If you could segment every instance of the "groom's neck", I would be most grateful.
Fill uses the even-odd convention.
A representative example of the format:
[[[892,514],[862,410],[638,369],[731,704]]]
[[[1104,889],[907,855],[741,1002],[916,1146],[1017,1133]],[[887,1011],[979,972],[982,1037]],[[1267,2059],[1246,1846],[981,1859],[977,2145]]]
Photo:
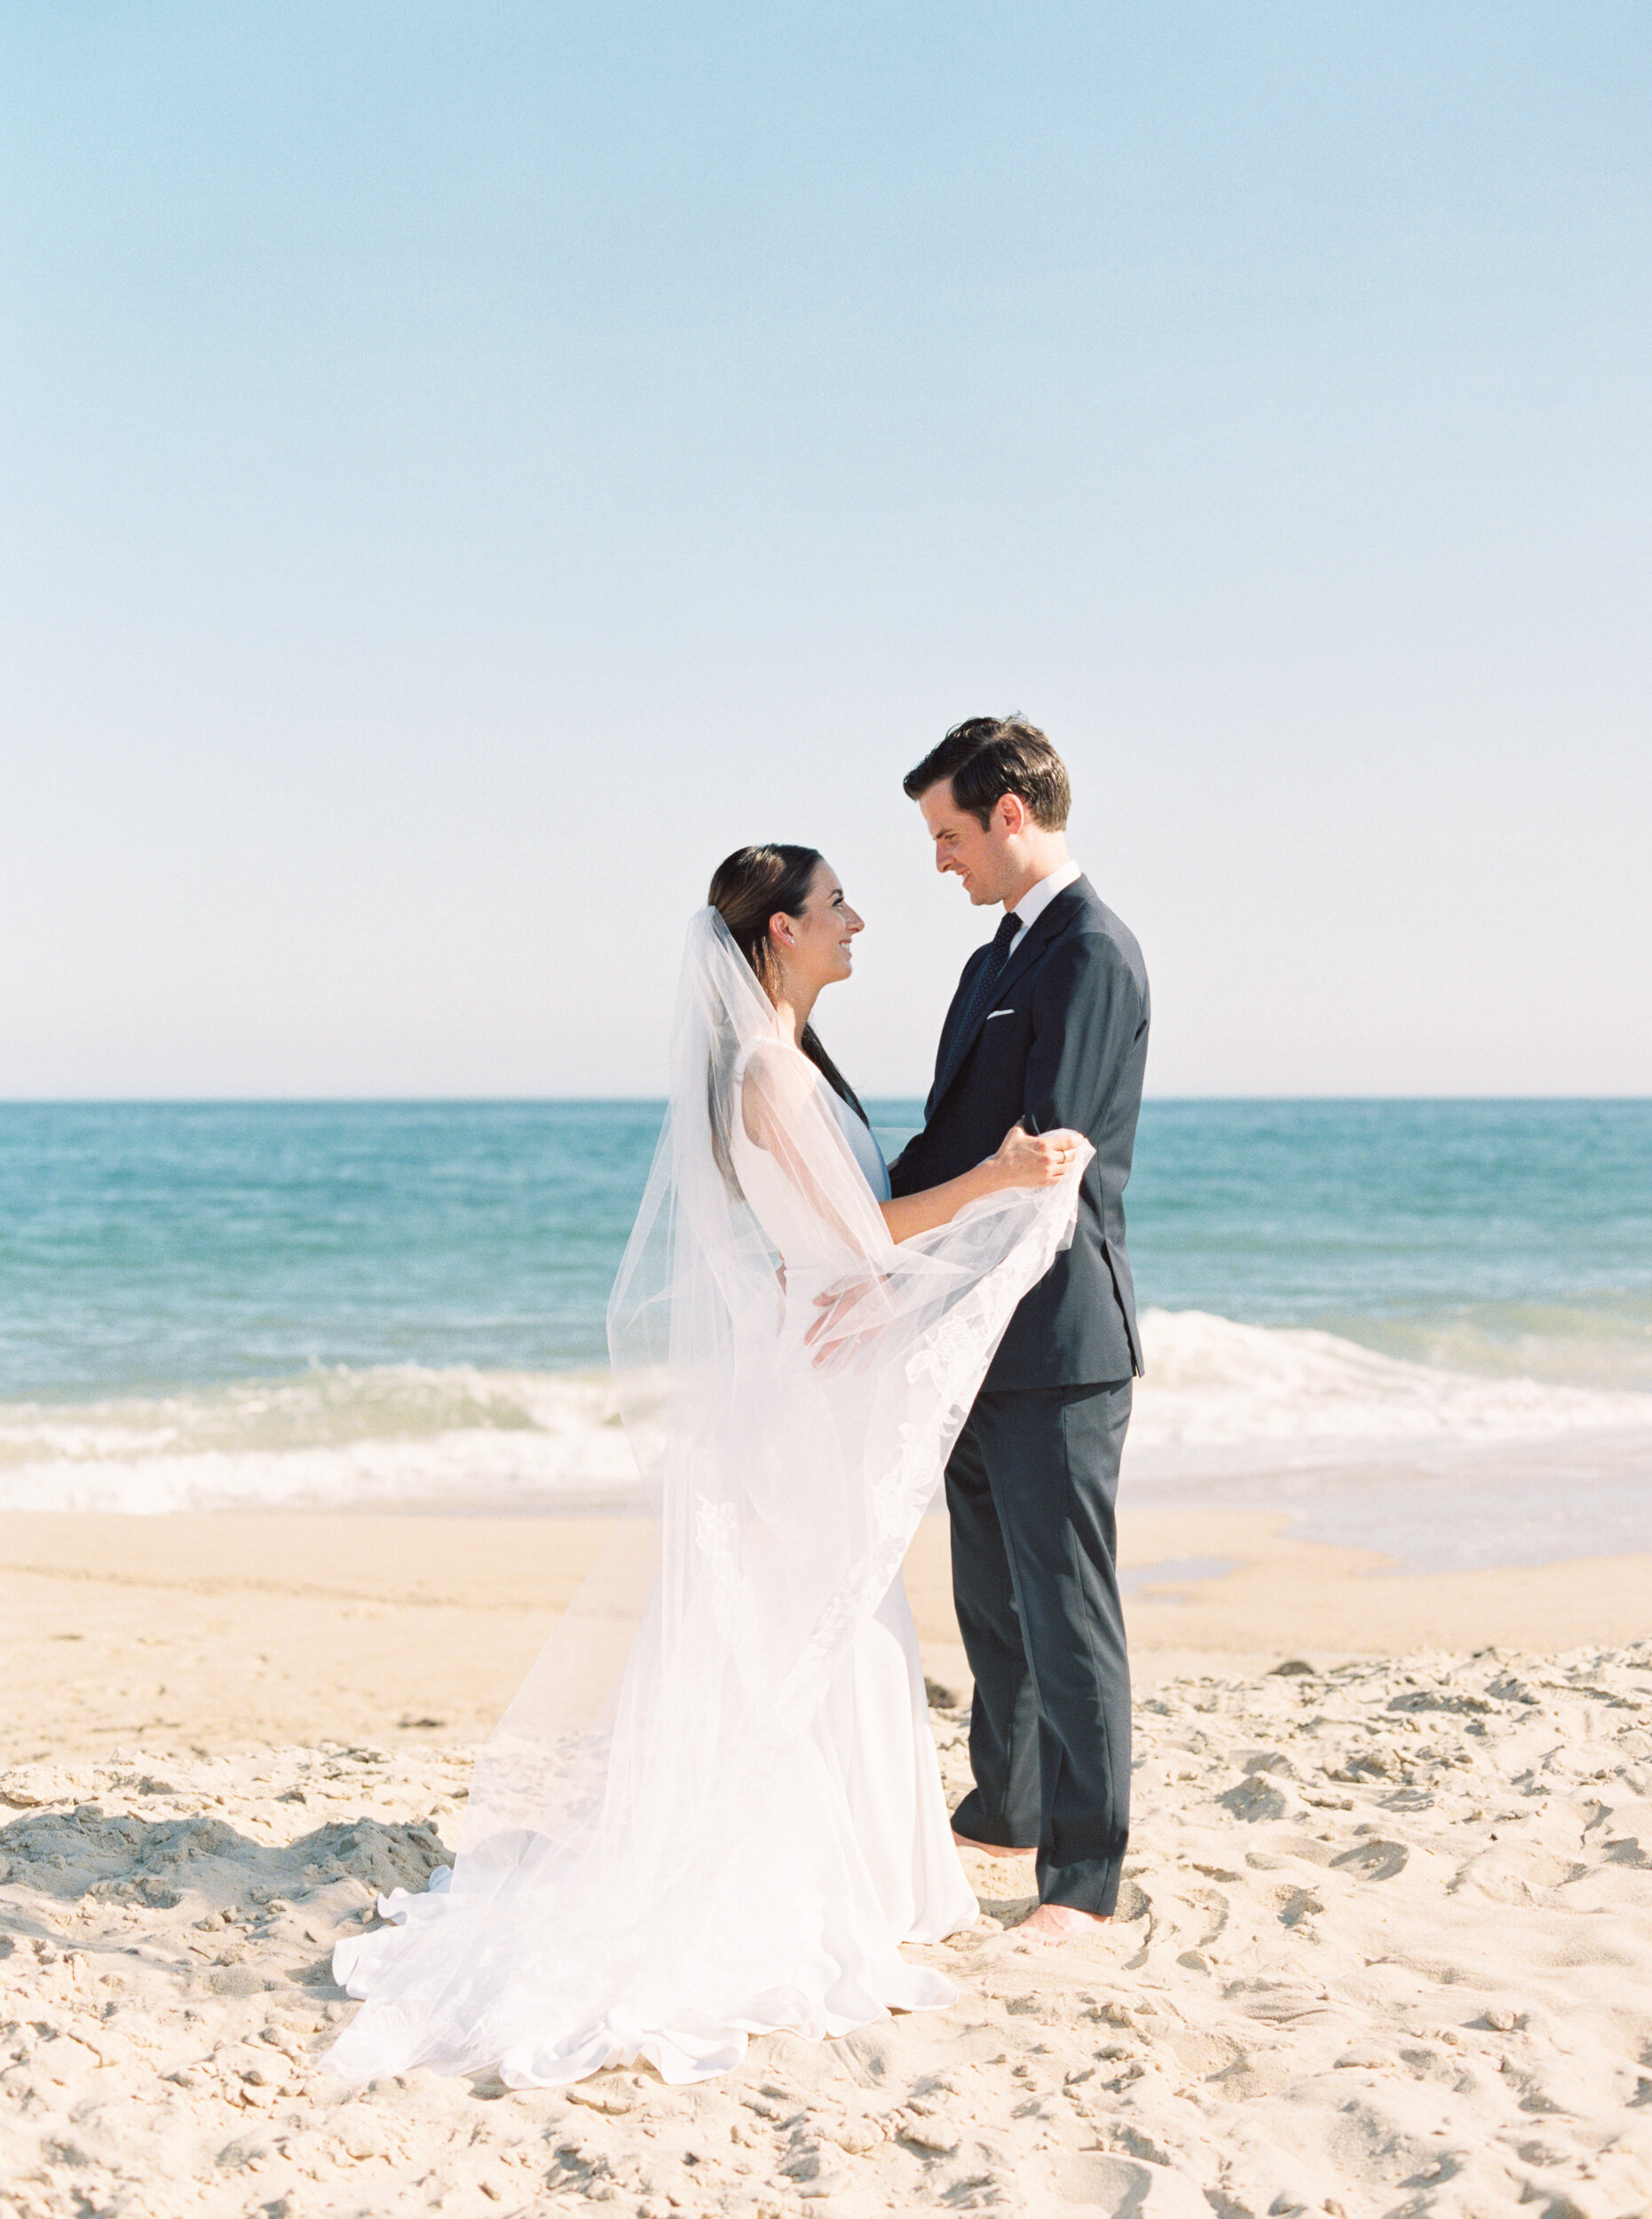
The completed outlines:
[[[1064,833],[1039,830],[1027,832],[1017,838],[1008,859],[1018,867],[1012,888],[1004,893],[1003,903],[1006,912],[1015,908],[1039,881],[1071,861]]]

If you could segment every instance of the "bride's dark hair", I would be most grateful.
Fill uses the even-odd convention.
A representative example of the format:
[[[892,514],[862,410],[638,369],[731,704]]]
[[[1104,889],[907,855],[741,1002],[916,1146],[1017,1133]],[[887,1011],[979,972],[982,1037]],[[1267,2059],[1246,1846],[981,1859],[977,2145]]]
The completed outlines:
[[[718,911],[739,950],[771,999],[774,999],[779,977],[769,932],[769,920],[778,912],[797,918],[805,907],[815,870],[823,857],[810,847],[783,843],[766,843],[740,849],[724,859],[713,874],[707,901]],[[811,1025],[805,1025],[799,1046],[839,1096],[866,1125],[870,1122],[858,1098],[822,1046]]]

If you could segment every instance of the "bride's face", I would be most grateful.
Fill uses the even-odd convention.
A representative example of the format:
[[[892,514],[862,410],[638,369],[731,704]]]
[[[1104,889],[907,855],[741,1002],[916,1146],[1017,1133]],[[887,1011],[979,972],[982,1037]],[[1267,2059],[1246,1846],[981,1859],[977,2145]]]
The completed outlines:
[[[771,921],[771,934],[783,973],[800,983],[818,988],[852,975],[851,942],[864,928],[863,920],[849,905],[835,873],[824,860],[816,865],[803,907],[795,918],[779,912]]]

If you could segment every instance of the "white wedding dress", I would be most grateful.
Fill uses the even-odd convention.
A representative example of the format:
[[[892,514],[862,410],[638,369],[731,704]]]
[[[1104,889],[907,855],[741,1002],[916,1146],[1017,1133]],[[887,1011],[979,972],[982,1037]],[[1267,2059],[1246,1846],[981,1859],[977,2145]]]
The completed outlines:
[[[954,1848],[928,1713],[927,1695],[917,1631],[898,1571],[879,1607],[855,1633],[834,1670],[811,1732],[822,1761],[840,1773],[850,1820],[890,1940],[938,1941],[974,1923],[979,1912]],[[875,1199],[889,1198],[888,1168],[875,1136],[810,1065],[806,1078],[839,1127]],[[769,1166],[761,1151],[737,1139],[736,1159],[747,1193],[781,1254],[798,1243],[785,1188],[768,1196]],[[900,1971],[912,1984],[908,1994],[887,1998],[906,2008],[945,2007],[954,2000],[949,1983],[901,1963]]]
[[[642,1479],[636,1500],[477,1761],[457,1860],[419,1896],[398,1889],[379,1906],[391,1924],[336,1946],[335,1976],[364,2005],[323,2060],[354,2081],[412,2070],[494,2071],[511,2087],[566,2084],[607,2065],[648,2060],[670,2081],[701,2079],[737,2065],[752,2033],[841,2035],[897,2010],[945,2008],[954,1994],[939,1974],[901,1959],[900,1943],[943,1939],[977,1914],[951,1841],[900,1562],[1010,1314],[1071,1234],[1085,1150],[1060,1187],[986,1196],[935,1231],[894,1244],[875,1204],[889,1182],[874,1139],[793,1045],[714,909],[692,923],[674,1038],[670,1108],[609,1311],[616,1385]],[[814,1298],[848,1287],[857,1299],[827,1311]]]

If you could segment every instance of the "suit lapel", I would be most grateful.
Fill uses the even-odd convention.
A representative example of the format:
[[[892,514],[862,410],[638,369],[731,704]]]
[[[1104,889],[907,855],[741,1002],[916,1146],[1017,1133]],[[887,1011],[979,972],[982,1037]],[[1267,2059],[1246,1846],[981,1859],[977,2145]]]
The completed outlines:
[[[943,1074],[950,1076],[958,1054],[957,1030],[960,1013],[970,999],[973,983],[978,967],[977,958],[984,959],[989,951],[984,947],[967,960],[944,1022],[936,1062],[935,1073],[926,1106],[926,1118],[931,1114],[939,1096]]]
[[[1077,896],[1086,882],[1081,877],[1055,897],[1029,930],[1007,965],[994,991],[1000,998],[1013,990],[1050,943],[1078,914],[1082,903]]]
[[[1057,936],[1077,913],[1081,903],[1073,898],[1087,883],[1081,877],[1053,899],[1026,933],[1006,966],[993,991],[993,999],[1000,999],[1015,988],[1041,955],[1052,938]],[[984,1007],[971,1025],[944,1044],[944,1051],[926,1107],[926,1120],[934,1116],[991,1011]],[[958,991],[962,995],[970,975],[968,968]]]

